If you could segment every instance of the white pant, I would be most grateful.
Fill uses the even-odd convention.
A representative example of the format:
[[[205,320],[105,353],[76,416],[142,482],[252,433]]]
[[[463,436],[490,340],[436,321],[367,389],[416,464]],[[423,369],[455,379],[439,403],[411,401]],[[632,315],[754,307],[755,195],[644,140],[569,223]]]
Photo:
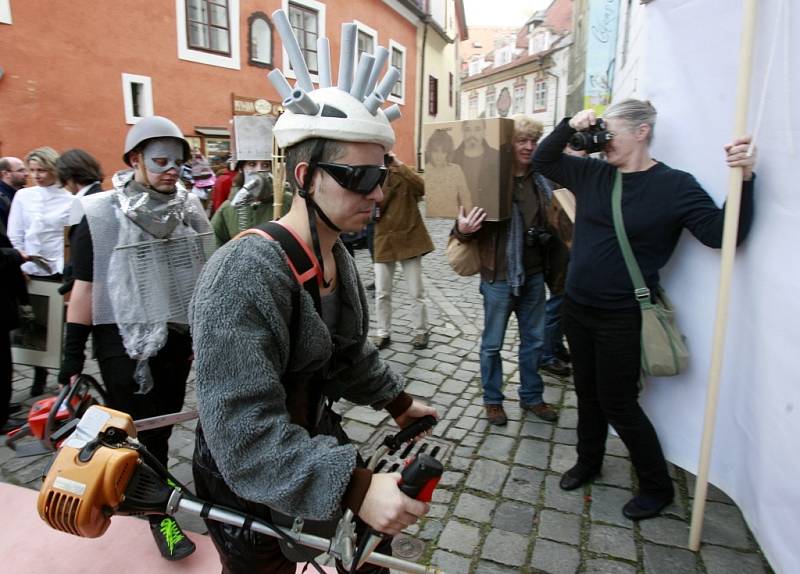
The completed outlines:
[[[392,306],[391,302],[394,274],[397,262],[374,263],[377,331],[377,337],[386,337],[390,335],[391,326]],[[408,292],[413,301],[412,316],[414,335],[426,333],[428,329],[427,307],[422,277],[422,256],[400,261],[405,279]]]

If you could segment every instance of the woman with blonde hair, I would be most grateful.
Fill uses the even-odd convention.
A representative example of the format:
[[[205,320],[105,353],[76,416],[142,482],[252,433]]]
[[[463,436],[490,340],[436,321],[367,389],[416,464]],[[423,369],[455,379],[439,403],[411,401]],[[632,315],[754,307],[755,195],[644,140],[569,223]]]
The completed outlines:
[[[51,147],[39,147],[26,154],[25,161],[35,185],[18,191],[11,206],[8,224],[8,236],[14,248],[29,256],[36,255],[35,261],[28,261],[22,265],[22,272],[38,280],[61,281],[64,264],[64,227],[68,225],[73,198],[72,194],[57,185],[57,171],[56,162],[60,155]],[[42,367],[36,367],[34,381],[31,390],[31,396],[39,396],[44,390],[48,371]]]

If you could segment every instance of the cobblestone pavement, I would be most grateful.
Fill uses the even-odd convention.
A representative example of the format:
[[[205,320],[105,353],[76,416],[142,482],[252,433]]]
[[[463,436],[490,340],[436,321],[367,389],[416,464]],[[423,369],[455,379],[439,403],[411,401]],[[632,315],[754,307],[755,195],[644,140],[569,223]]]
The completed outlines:
[[[431,441],[445,444],[445,473],[435,493],[429,515],[395,541],[396,551],[415,560],[435,564],[450,574],[500,574],[520,572],[604,574],[763,573],[772,572],[735,504],[719,490],[711,487],[701,551],[694,554],[687,549],[688,527],[695,477],[680,468],[669,466],[678,497],[662,516],[636,524],[624,518],[620,508],[630,498],[635,480],[624,444],[610,436],[602,476],[585,489],[566,493],[557,486],[559,477],[575,460],[577,401],[570,382],[546,376],[545,400],[561,409],[558,424],[547,423],[520,411],[516,400],[519,375],[516,362],[517,326],[512,317],[503,349],[506,405],[510,421],[506,427],[490,427],[483,417],[478,358],[482,311],[477,278],[458,278],[449,268],[443,251],[451,221],[431,218],[427,222],[438,250],[423,259],[432,334],[428,350],[413,350],[408,298],[400,271],[396,277],[392,345],[381,352],[394,368],[408,378],[408,392],[436,405],[442,418]],[[336,407],[344,416],[346,431],[356,442],[365,445],[392,432],[387,413],[341,403]],[[37,489],[47,457],[17,458],[3,445],[0,449],[0,477],[2,481]],[[171,441],[171,471],[192,489],[191,460],[193,445],[193,423],[177,426]],[[13,399],[31,404],[28,394],[32,376],[31,368],[16,366]],[[366,249],[355,253],[365,284],[374,279]],[[193,516],[178,517],[188,530],[206,532],[203,523]],[[186,407],[195,406],[194,386],[191,380]],[[48,391],[54,392],[56,385],[54,373],[49,380]],[[86,369],[90,373],[98,372],[93,360]]]

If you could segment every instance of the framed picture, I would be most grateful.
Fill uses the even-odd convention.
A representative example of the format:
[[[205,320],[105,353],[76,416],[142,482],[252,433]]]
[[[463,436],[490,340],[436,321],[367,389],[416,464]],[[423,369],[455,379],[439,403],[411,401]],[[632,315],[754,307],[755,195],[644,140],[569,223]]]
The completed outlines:
[[[231,147],[231,143],[230,138],[205,137],[205,148],[206,156],[211,164],[214,165],[225,162],[230,155]]]
[[[63,296],[58,293],[61,282],[45,281],[32,279],[28,283],[28,291],[31,305],[33,309],[33,320],[25,321],[24,325],[10,333],[13,363],[59,369],[60,367],[64,317],[64,305]]]

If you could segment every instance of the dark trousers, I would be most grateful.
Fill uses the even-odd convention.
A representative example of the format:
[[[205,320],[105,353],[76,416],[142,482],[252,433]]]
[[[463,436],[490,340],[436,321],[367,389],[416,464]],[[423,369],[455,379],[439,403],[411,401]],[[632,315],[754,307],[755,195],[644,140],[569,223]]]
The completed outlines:
[[[206,519],[209,534],[219,554],[223,574],[294,574],[297,564],[285,557],[277,539],[246,529]],[[223,478],[213,458],[203,435],[202,427],[198,424],[193,462],[193,472],[196,494],[200,499],[243,512],[272,522],[278,519],[268,506],[241,498],[232,491]],[[326,409],[327,418],[322,426],[328,427],[320,433],[334,435],[342,445],[349,441],[339,423],[339,416]],[[388,574],[388,569],[366,563],[356,571],[360,574]],[[316,531],[313,521],[306,520],[304,530],[317,536],[330,537],[333,532]],[[391,556],[391,538],[385,538],[374,551]],[[356,518],[356,531],[360,536],[367,527],[361,520]],[[337,561],[336,567],[339,573],[347,573]],[[284,515],[282,523],[288,529],[290,524]],[[364,467],[363,461],[359,455],[358,466]]]
[[[609,423],[614,428],[628,449],[639,481],[640,494],[664,498],[673,497],[673,488],[659,441],[654,428],[638,402],[640,367],[641,314],[638,308],[617,310],[603,309],[581,305],[566,297],[563,308],[563,324],[572,356],[574,382],[578,400],[578,465],[587,470],[599,470],[602,464]]]
[[[12,396],[12,380],[13,374],[12,357],[9,331],[4,327],[0,326],[0,426],[6,423],[9,417],[8,407]]]
[[[115,325],[97,325],[93,331],[95,351],[104,384],[108,394],[109,407],[128,413],[134,420],[178,412],[182,409],[187,381],[192,361],[191,336],[170,330],[166,344],[156,355],[148,361],[154,383],[152,390],[144,395],[136,393],[140,386],[134,379],[136,362],[125,353],[121,338]],[[168,443],[172,430],[172,425],[138,433],[138,438],[159,461],[166,466],[168,461]]]

